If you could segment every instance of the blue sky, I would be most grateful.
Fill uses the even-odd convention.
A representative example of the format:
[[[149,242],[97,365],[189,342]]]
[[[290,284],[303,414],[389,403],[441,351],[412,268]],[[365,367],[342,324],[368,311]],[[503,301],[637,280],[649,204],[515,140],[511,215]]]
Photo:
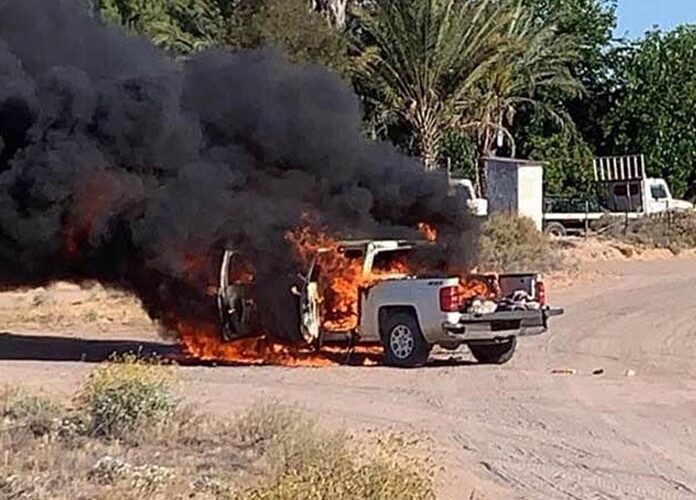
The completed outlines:
[[[679,24],[690,22],[696,22],[696,0],[618,0],[618,26],[615,34],[621,37],[626,35],[630,38],[638,38],[647,30],[657,23],[664,31]]]

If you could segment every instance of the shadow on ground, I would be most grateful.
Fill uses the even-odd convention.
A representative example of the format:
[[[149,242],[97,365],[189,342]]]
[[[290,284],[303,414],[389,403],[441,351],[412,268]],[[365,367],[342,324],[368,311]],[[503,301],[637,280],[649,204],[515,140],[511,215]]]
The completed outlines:
[[[163,358],[185,366],[249,366],[251,363],[239,363],[220,361],[207,361],[190,358],[181,353],[179,346],[165,343],[130,340],[99,340],[52,336],[18,334],[3,332],[0,336],[0,360],[31,361],[83,362],[94,363],[106,361],[114,356],[134,353],[143,358]],[[354,366],[368,368],[372,366],[382,366],[380,355],[349,354],[347,352],[327,354],[326,359],[333,362],[337,366]],[[448,355],[435,355],[424,368],[435,368],[474,365],[471,361]],[[371,362],[367,363],[368,358]]]
[[[52,336],[30,335],[19,335],[5,332],[0,334],[0,360],[69,361],[100,362],[107,360],[112,356],[130,353],[136,353],[143,357],[173,356],[178,354],[179,350],[177,346],[153,342],[106,340],[90,340]]]

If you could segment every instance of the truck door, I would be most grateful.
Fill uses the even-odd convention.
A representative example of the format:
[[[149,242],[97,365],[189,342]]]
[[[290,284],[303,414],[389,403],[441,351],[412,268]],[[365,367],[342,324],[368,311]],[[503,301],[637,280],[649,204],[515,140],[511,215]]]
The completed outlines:
[[[217,296],[217,304],[220,322],[222,327],[222,336],[225,341],[231,341],[252,334],[254,309],[253,301],[250,297],[248,284],[231,281],[230,276],[234,266],[234,259],[237,254],[232,250],[226,250],[223,256],[220,272],[220,281]]]
[[[318,289],[316,257],[311,263],[303,284],[299,294],[300,323],[300,330],[303,337],[308,344],[314,344],[319,341],[321,330],[321,322],[319,298],[319,287]]]

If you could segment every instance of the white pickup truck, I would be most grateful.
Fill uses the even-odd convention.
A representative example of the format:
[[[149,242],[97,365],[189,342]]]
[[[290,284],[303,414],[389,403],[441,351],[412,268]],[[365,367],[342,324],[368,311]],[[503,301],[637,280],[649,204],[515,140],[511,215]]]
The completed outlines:
[[[499,275],[494,285],[499,301],[478,301],[485,308],[474,311],[463,299],[461,278],[457,276],[429,276],[380,275],[380,279],[358,290],[358,320],[355,329],[345,332],[327,331],[322,326],[322,301],[320,295],[321,252],[319,253],[303,278],[303,285],[294,291],[299,297],[300,329],[305,340],[314,345],[343,339],[367,343],[382,343],[385,361],[389,365],[413,367],[425,365],[434,344],[453,350],[465,344],[480,363],[501,364],[511,360],[516,347],[517,337],[547,332],[548,318],[564,313],[562,309],[553,309],[545,304],[544,285],[536,274],[521,274]],[[232,253],[227,251],[223,262],[218,302],[226,338],[230,339],[246,335],[254,329],[248,325],[253,322],[252,303],[245,295],[243,286],[227,283]],[[363,275],[370,276],[379,271],[379,263],[395,255],[413,251],[427,243],[415,241],[367,240],[341,242],[340,249],[347,259],[361,259]]]
[[[667,182],[660,178],[651,178],[647,176],[643,154],[634,156],[606,157],[594,159],[594,178],[597,191],[597,199],[592,201],[580,199],[552,197],[546,198],[543,219],[544,231],[551,236],[561,237],[570,234],[588,232],[592,223],[608,216],[631,220],[651,215],[669,212],[692,211],[695,205],[687,201],[673,198]]]
[[[469,179],[452,177],[450,180],[450,187],[467,201],[468,208],[471,214],[477,217],[484,217],[488,215],[488,199],[477,197],[475,188],[473,182]]]

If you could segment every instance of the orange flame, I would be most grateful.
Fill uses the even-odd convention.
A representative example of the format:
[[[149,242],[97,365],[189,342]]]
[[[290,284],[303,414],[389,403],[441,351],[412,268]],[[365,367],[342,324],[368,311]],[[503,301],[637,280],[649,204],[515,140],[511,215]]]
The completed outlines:
[[[318,229],[308,218],[298,228],[286,234],[286,239],[291,246],[295,260],[306,271],[314,261],[315,274],[311,277],[317,280],[319,287],[321,324],[324,331],[345,332],[355,330],[358,325],[358,307],[360,294],[381,280],[396,278],[415,274],[412,264],[393,258],[368,272],[363,269],[363,260],[361,255],[354,258],[342,248],[340,242],[322,229]],[[256,337],[227,342],[221,340],[218,326],[214,324],[197,324],[179,321],[174,323],[185,351],[187,355],[201,360],[248,365],[271,365],[315,367],[322,367],[345,362],[347,353],[339,347],[323,347],[319,350],[291,345],[273,340],[270,336],[259,333]],[[494,279],[490,276],[455,273],[462,276],[460,294],[463,301],[478,297],[493,298],[497,292]],[[352,351],[353,361],[363,365],[376,364],[382,352],[381,346],[359,346]],[[251,283],[254,278],[254,269],[241,260],[231,271],[230,282],[240,282]],[[435,229],[423,222],[417,227],[428,240],[434,241],[437,236]],[[187,256],[186,262],[192,271],[200,267],[202,261],[194,256]]]
[[[307,347],[299,347],[274,341],[266,336],[242,339],[230,342],[221,341],[217,327],[210,324],[195,325],[190,323],[180,322],[177,325],[180,340],[187,355],[205,361],[224,362],[243,365],[272,365],[292,367],[326,367],[349,361],[362,365],[372,365],[377,363],[382,351],[381,347],[369,346],[359,346],[350,353],[351,359],[347,359],[348,353],[336,347],[324,347],[316,352]]]
[[[486,300],[494,300],[499,298],[500,293],[497,282],[497,275],[493,274],[466,274],[460,278],[459,293],[460,300],[463,304],[472,299],[480,298]]]
[[[362,290],[369,288],[379,281],[411,274],[408,264],[397,259],[387,262],[382,269],[374,269],[366,274],[361,258],[351,259],[343,252],[338,241],[331,237],[324,230],[316,230],[308,224],[286,234],[286,239],[292,246],[296,258],[307,270],[316,257],[315,266],[318,266],[319,272],[317,277],[320,291],[322,316],[322,329],[329,331],[350,331],[358,326],[358,312],[359,296]]]

